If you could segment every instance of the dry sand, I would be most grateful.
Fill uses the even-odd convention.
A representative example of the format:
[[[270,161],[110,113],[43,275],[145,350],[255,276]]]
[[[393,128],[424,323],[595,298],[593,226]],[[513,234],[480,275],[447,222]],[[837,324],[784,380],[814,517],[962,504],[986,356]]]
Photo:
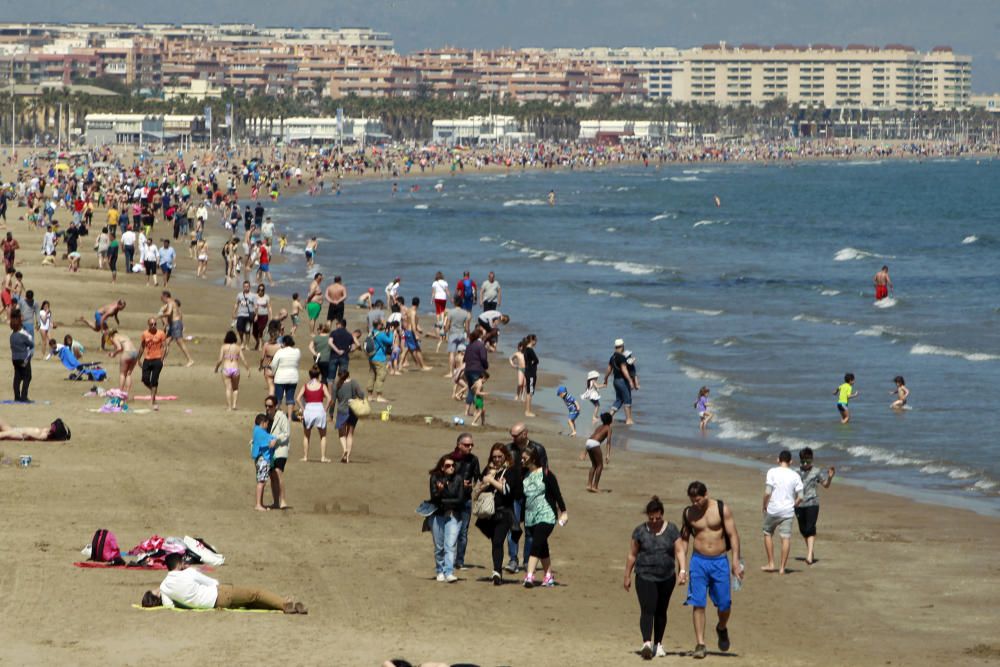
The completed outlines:
[[[553,535],[554,590],[490,585],[489,544],[473,527],[467,561],[476,565],[454,586],[435,582],[431,540],[413,510],[427,495],[427,471],[459,434],[449,419],[460,412],[439,372],[411,372],[387,380],[393,420],[364,419],[358,427],[353,464],[300,463],[301,427],[295,423],[287,477],[290,511],[253,512],[254,480],[248,445],[253,416],[262,406],[265,382],[257,372],[244,378],[238,413],[225,412],[222,382],[211,370],[232,312],[233,292],[193,279],[193,264],[182,251],[173,293],[182,300],[196,366],[183,369],[179,353],[171,352],[161,379],[161,392],[180,396],[153,414],[97,414],[101,399],[81,397],[90,385],[68,382],[59,362],[35,359],[31,406],[0,406],[0,415],[16,425],[43,425],[60,415],[74,431],[70,443],[0,443],[7,457],[32,454],[31,469],[0,465],[4,515],[0,559],[0,664],[134,664],[185,660],[202,664],[376,665],[388,657],[495,665],[612,665],[640,663],[636,594],[623,591],[621,578],[630,535],[650,494],[659,494],[678,523],[688,482],[700,478],[734,510],[749,576],[736,595],[731,626],[733,660],[710,655],[708,661],[748,665],[874,665],[995,664],[1000,658],[994,607],[1000,573],[994,554],[1000,545],[1000,522],[964,511],[916,503],[838,483],[823,493],[816,566],[804,565],[802,540],[794,536],[792,572],[783,577],[759,573],[764,558],[759,527],[763,474],[754,469],[618,450],[601,483],[609,493],[585,493],[587,464],[576,459],[584,440],[558,435],[562,415],[544,415],[530,421],[531,436],[546,445],[569,507],[570,522]],[[228,557],[213,575],[225,582],[262,587],[301,598],[311,607],[308,615],[146,612],[130,607],[163,577],[163,572],[80,570],[71,565],[96,528],[110,528],[125,550],[150,535],[202,535]],[[145,288],[141,276],[121,276],[117,287],[91,267],[73,276],[63,266],[39,267],[38,234],[12,218],[10,225],[23,245],[18,266],[39,301],[50,299],[59,337],[68,332],[85,342],[88,360],[100,359],[97,335],[69,323],[120,295],[128,300],[121,328],[137,341],[146,317],[158,308],[159,289]],[[694,645],[690,611],[679,588],[671,602],[665,645],[675,663]],[[491,426],[474,430],[480,459],[518,416],[518,405],[498,399],[487,404]],[[514,381],[503,359],[495,355],[493,390],[507,391]],[[0,397],[9,398],[10,366],[5,362]],[[355,356],[352,368],[364,379],[366,363]],[[444,367],[443,355],[428,355],[436,371]],[[84,268],[97,263],[84,242]],[[216,243],[210,272],[220,276]],[[331,433],[333,459],[340,447]]]

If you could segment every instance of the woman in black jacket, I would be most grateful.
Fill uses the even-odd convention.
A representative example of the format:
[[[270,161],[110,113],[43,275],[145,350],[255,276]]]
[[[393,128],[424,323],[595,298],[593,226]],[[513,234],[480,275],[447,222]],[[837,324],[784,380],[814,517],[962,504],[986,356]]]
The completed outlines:
[[[512,467],[513,462],[511,454],[503,443],[495,443],[491,448],[488,465],[476,490],[476,495],[493,494],[494,514],[488,517],[482,516],[477,519],[476,526],[492,542],[492,558],[493,564],[492,581],[497,587],[503,583],[501,574],[505,540],[512,526],[514,517],[513,506],[514,500],[522,494],[520,473]]]
[[[458,537],[461,526],[461,509],[464,504],[463,481],[461,477],[455,474],[456,467],[454,457],[449,453],[439,459],[436,467],[430,471],[430,500],[437,508],[430,520],[435,549],[436,579],[440,582],[446,581],[451,583],[459,580],[454,574],[454,568]]]

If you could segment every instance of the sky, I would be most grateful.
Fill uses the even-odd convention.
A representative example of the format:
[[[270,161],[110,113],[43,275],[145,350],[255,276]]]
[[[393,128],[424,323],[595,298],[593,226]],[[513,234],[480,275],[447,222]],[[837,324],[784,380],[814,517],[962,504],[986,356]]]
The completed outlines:
[[[248,22],[263,26],[365,26],[391,33],[400,53],[431,47],[451,46],[472,48],[586,46],[671,46],[685,48],[724,40],[732,44],[822,43],[909,44],[923,51],[939,45],[951,45],[957,53],[973,56],[973,91],[1000,92],[1000,0],[729,0],[370,0],[346,2],[309,0],[238,0],[229,3],[200,0],[33,0],[0,0],[0,16],[16,21],[167,22]]]

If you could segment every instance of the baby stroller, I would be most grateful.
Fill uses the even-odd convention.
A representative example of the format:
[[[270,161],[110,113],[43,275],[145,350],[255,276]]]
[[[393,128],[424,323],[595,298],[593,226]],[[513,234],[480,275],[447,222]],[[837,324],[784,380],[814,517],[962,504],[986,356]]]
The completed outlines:
[[[67,380],[86,380],[90,382],[104,381],[107,377],[107,372],[96,362],[83,363],[78,360],[69,346],[64,346],[57,352],[62,363],[70,372]]]

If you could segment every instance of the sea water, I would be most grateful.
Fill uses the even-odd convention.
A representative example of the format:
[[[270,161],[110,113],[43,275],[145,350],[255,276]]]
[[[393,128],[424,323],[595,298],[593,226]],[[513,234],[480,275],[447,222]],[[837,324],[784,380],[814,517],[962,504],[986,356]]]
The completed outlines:
[[[292,196],[275,208],[274,218],[289,235],[289,263],[274,269],[282,292],[305,291],[308,280],[300,247],[313,234],[320,240],[316,271],[342,275],[353,297],[373,286],[378,297],[394,275],[402,277],[401,295],[420,297],[427,313],[434,272],[442,270],[452,287],[465,269],[480,283],[493,269],[503,289],[502,311],[512,316],[503,345],[530,331],[537,334],[541,369],[560,372],[572,393],[582,393],[588,369],[605,370],[615,337],[637,356],[641,388],[635,395],[636,426],[615,431],[651,449],[667,441],[757,460],[772,460],[780,449],[814,448],[818,466],[836,465],[844,478],[918,491],[925,497],[945,494],[949,505],[966,498],[981,511],[1000,512],[1000,419],[993,403],[1000,372],[1000,161],[824,162],[770,165],[732,163],[587,171],[512,171],[506,174],[462,174],[416,180],[420,190],[392,195],[390,181],[345,182],[341,196]],[[857,377],[851,424],[840,424],[834,391],[848,371]],[[702,385],[710,387],[710,407],[718,416],[702,438],[693,404]],[[895,287],[894,297],[875,304],[871,277],[886,263]],[[903,375],[912,394],[907,411],[890,410],[895,375]],[[604,390],[604,406],[614,400],[610,388]],[[548,191],[556,191],[555,206],[547,204]]]

